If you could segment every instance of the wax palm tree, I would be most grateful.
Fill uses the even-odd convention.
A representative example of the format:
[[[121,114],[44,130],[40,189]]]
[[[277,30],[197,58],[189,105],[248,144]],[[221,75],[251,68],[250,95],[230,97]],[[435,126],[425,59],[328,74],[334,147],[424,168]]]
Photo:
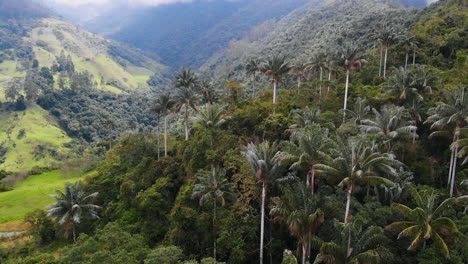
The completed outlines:
[[[252,76],[253,80],[252,81],[252,97],[255,98],[255,96],[256,76],[257,72],[261,71],[261,67],[262,63],[259,59],[255,58],[250,58],[247,62],[245,66],[245,69],[247,74]]]
[[[282,188],[283,194],[281,198],[277,197],[273,202],[273,206],[270,213],[274,217],[274,221],[278,221],[287,224],[289,231],[298,241],[297,251],[298,255],[302,256],[302,264],[305,264],[310,255],[310,240],[315,234],[319,226],[323,223],[325,214],[317,207],[317,200],[303,184],[296,183]]]
[[[365,61],[359,51],[357,47],[351,44],[347,44],[341,51],[340,56],[340,64],[346,71],[346,77],[345,94],[344,98],[343,117],[343,121],[345,120],[346,116],[347,103],[348,97],[349,79],[351,70],[356,70],[360,69]]]
[[[168,153],[168,149],[167,142],[168,144],[167,127],[167,122],[168,116],[171,110],[175,105],[175,101],[171,96],[169,93],[164,93],[159,96],[154,103],[154,111],[163,115],[164,119],[164,145],[165,155],[166,157]]]
[[[364,138],[355,139],[351,138],[347,140],[337,137],[337,143],[334,148],[330,148],[328,155],[323,164],[315,164],[314,167],[317,173],[320,173],[334,182],[339,181],[338,186],[347,188],[347,199],[344,220],[344,224],[348,223],[351,198],[354,190],[361,185],[381,185],[379,184],[393,185],[392,181],[381,176],[388,174],[392,175],[396,174],[396,170],[392,167],[395,163],[394,157],[387,153],[380,153],[375,151],[375,146],[369,144],[369,142]]]
[[[388,81],[388,84],[384,86],[387,94],[396,98],[400,106],[403,103],[415,101],[422,101],[423,97],[416,88],[412,87],[412,81],[411,70],[406,69],[402,67],[395,69],[394,74]]]
[[[310,109],[307,105],[305,108],[301,109],[294,109],[290,111],[289,116],[292,120],[292,124],[290,126],[288,131],[289,131],[293,134],[297,132],[302,131],[308,126],[314,123],[319,123],[320,119],[321,111],[318,109]]]
[[[468,100],[465,95],[465,88],[458,89],[446,92],[446,103],[441,103],[437,106],[429,109],[429,113],[430,115],[425,122],[432,124],[430,129],[437,130],[430,134],[430,138],[439,136],[448,137],[452,136],[452,145],[449,172],[448,181],[450,192],[450,197],[453,196],[457,163],[457,155],[458,149],[457,145],[453,143],[459,141],[459,130],[467,124],[468,120]],[[451,133],[445,129],[453,129],[453,133]]]
[[[216,91],[212,84],[207,80],[199,80],[195,86],[197,91],[202,97],[202,101],[203,103],[214,104],[218,102],[219,100],[219,96]]]
[[[415,51],[419,43],[417,42],[416,37],[412,34],[408,32],[403,32],[400,36],[398,45],[404,48],[405,50],[405,64],[404,69],[408,69],[408,66],[409,54],[412,48],[413,50],[413,66],[415,63]]]
[[[388,147],[388,151],[392,150],[391,149],[391,143],[399,139],[414,139],[418,137],[416,133],[417,127],[406,122],[403,118],[404,111],[404,107],[400,107],[392,105],[383,106],[380,112],[373,108],[372,110],[375,116],[375,121],[369,119],[361,120],[359,127],[361,131],[368,133],[376,134],[384,138],[384,142]]]
[[[367,101],[365,98],[357,97],[355,101],[354,105],[352,109],[346,109],[348,120],[355,121],[353,122],[358,123],[362,120],[370,113],[371,109],[369,105],[368,106]],[[342,111],[344,110],[339,110]]]
[[[68,182],[65,186],[65,192],[56,189],[56,195],[50,195],[56,202],[47,206],[49,208],[47,216],[57,218],[59,219],[59,224],[65,226],[65,234],[67,237],[71,229],[73,237],[73,241],[76,242],[76,226],[80,224],[83,219],[88,219],[92,220],[99,219],[97,211],[101,209],[101,207],[92,203],[92,200],[99,194],[97,192],[87,195],[83,191],[80,180],[73,185]]]
[[[189,108],[196,110],[196,103],[197,105],[199,99],[198,97],[192,89],[188,88],[181,88],[175,96],[175,108],[178,113],[183,107],[185,110],[185,115],[184,113],[185,123],[185,140],[188,140],[189,136]]]
[[[225,110],[221,106],[208,104],[203,108],[199,109],[198,114],[195,118],[195,123],[200,125],[207,130],[210,135],[211,141],[211,146],[213,146],[213,135],[215,132],[214,130],[220,127],[224,124],[231,118],[226,115]]]
[[[457,132],[459,133],[458,138],[458,140],[452,144],[452,148],[459,149],[458,153],[458,157],[461,158],[465,157],[464,162],[463,160],[462,165],[466,164],[468,161],[468,128],[462,128]],[[461,139],[460,137],[461,135]]]
[[[327,242],[322,244],[314,262],[314,264],[326,263],[329,264],[376,264],[384,262],[392,258],[392,253],[385,247],[389,242],[381,227],[371,226],[364,230],[360,224],[355,222],[345,225],[341,224],[336,225],[342,230],[340,234],[340,239],[335,242]]]
[[[386,78],[387,60],[388,54],[388,50],[389,46],[395,43],[398,39],[400,35],[396,28],[388,24],[383,24],[376,27],[374,28],[374,32],[372,32],[371,37],[376,40],[382,45],[382,50],[383,48],[385,52],[383,64],[383,77]]]
[[[369,35],[369,37],[370,39],[375,41],[376,43],[380,45],[380,49],[379,68],[379,76],[382,76],[382,72],[383,56],[383,44],[381,40],[381,36],[383,31],[384,31],[384,27],[385,27],[383,23],[380,23],[375,26],[372,29]]]
[[[176,75],[173,82],[174,82],[175,87],[179,88],[192,89],[194,88],[198,81],[198,79],[194,72],[190,69],[183,67],[180,73]]]
[[[288,141],[286,147],[288,151],[281,152],[276,155],[276,161],[282,163],[291,164],[289,169],[297,171],[305,171],[306,175],[306,186],[312,194],[314,193],[316,172],[313,166],[320,161],[320,158],[326,154],[322,153],[328,148],[331,147],[330,140],[328,136],[328,129],[322,128],[318,125],[312,123],[300,132],[292,134],[290,143]]]
[[[331,51],[329,51],[326,56],[325,63],[324,65],[326,70],[328,71],[328,81],[329,83],[327,87],[327,93],[331,92],[330,91],[330,83],[334,74],[337,72],[336,62],[337,58],[338,55],[335,53]]]
[[[291,66],[291,68],[290,73],[297,76],[297,84],[298,88],[300,87],[304,78],[304,76],[308,66],[308,64],[303,60],[297,59]]]
[[[211,173],[202,173],[197,176],[197,182],[194,186],[192,194],[192,198],[198,198],[200,206],[204,206],[206,203],[213,202],[213,219],[212,219],[214,239],[213,246],[213,256],[216,261],[216,214],[218,206],[224,206],[226,200],[233,200],[235,197],[234,193],[231,192],[231,185],[225,176],[225,171],[218,169],[213,168]]]
[[[279,151],[279,146],[275,143],[271,144],[269,141],[264,141],[257,146],[253,143],[249,143],[246,148],[241,154],[246,158],[257,178],[262,185],[261,204],[260,247],[260,263],[263,264],[264,233],[265,204],[265,202],[267,195],[267,189],[268,185],[273,183],[282,174],[282,166],[274,162],[275,156]]]
[[[323,53],[318,53],[313,56],[310,62],[307,63],[307,67],[304,69],[319,73],[318,74],[318,81],[320,82],[319,89],[320,96],[322,91],[321,87],[323,79],[324,69],[326,68],[327,64],[327,56]]]
[[[385,229],[401,231],[398,236],[398,239],[407,237],[411,237],[412,241],[407,250],[415,250],[423,244],[424,248],[428,239],[432,239],[435,244],[445,257],[449,257],[450,254],[447,243],[449,239],[459,233],[457,226],[451,219],[443,216],[446,211],[452,208],[458,199],[452,198],[447,199],[437,205],[437,197],[433,192],[429,195],[422,195],[413,190],[412,193],[413,199],[417,206],[415,209],[411,209],[405,205],[401,204],[395,204],[391,207],[402,214],[409,221],[403,221],[395,222],[387,226]]]
[[[273,103],[276,104],[277,100],[277,86],[281,81],[282,76],[290,71],[291,68],[285,56],[275,55],[271,57],[270,57],[262,67],[265,74],[272,77],[273,89]]]
[[[416,65],[412,67],[413,69],[411,73],[412,84],[411,85],[417,90],[419,94],[423,95],[432,93],[432,89],[431,86],[436,79],[436,78],[432,71],[427,69],[425,65]]]

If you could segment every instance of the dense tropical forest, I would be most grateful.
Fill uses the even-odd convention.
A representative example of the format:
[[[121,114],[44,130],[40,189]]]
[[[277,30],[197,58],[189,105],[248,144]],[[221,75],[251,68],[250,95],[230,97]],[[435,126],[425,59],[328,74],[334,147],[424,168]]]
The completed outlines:
[[[10,264],[95,263],[193,264],[230,263],[282,263],[376,264],[381,263],[468,264],[468,4],[463,0],[440,0],[422,9],[406,8],[399,1],[341,0],[312,0],[277,21],[268,21],[252,28],[249,33],[220,50],[197,69],[183,67],[173,75],[144,52],[115,42],[103,47],[108,57],[107,64],[129,76],[127,80],[96,75],[86,70],[87,57],[76,51],[78,31],[63,34],[69,48],[50,50],[55,56],[48,65],[38,56],[40,49],[26,41],[35,25],[15,15],[0,26],[0,43],[0,70],[12,60],[21,61],[22,68],[5,77],[0,121],[7,136],[0,136],[0,218],[0,263]],[[12,126],[33,114],[45,122],[36,127],[57,142],[36,145],[33,156],[37,160],[25,171],[14,171],[21,164],[15,154],[19,145],[26,146],[38,137],[28,126]],[[56,30],[70,27],[47,17],[46,23]],[[90,36],[86,43],[107,43]],[[45,16],[42,8],[31,19]],[[144,72],[146,84],[139,83]]]

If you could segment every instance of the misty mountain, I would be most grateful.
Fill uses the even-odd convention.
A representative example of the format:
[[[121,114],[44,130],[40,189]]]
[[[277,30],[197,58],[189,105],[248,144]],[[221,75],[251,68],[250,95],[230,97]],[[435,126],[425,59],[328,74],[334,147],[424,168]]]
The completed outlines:
[[[217,51],[227,46],[229,41],[240,38],[253,27],[262,23],[267,20],[272,19],[276,20],[286,15],[293,10],[305,4],[309,0],[255,0],[251,1],[245,0],[238,1],[196,1],[189,3],[181,3],[151,7],[145,7],[130,9],[116,8],[106,14],[87,22],[83,26],[90,31],[106,35],[111,38],[158,54],[164,64],[177,68],[183,65],[197,67],[203,64],[205,60]]]

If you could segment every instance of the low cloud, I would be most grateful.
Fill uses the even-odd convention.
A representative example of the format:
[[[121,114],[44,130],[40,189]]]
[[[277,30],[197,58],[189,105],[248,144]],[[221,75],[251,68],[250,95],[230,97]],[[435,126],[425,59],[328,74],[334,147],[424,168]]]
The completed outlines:
[[[122,4],[132,6],[155,6],[163,4],[182,3],[192,2],[194,0],[46,0],[44,1],[50,4],[56,4],[68,6],[72,6],[76,7],[90,4],[93,5],[98,5],[118,4]]]

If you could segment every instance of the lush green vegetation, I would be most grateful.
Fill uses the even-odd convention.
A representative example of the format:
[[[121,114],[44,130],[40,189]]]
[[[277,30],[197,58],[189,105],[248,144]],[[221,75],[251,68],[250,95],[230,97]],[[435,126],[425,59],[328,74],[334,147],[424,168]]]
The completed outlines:
[[[147,104],[148,111],[165,121],[158,122],[156,131],[133,133],[121,136],[115,144],[109,143],[105,157],[92,175],[83,178],[82,184],[66,185],[64,191],[59,192],[54,205],[26,216],[32,238],[23,245],[0,251],[0,260],[10,263],[187,263],[285,263],[388,263],[461,264],[468,262],[468,187],[468,169],[466,165],[466,131],[468,127],[468,100],[466,96],[467,42],[461,40],[466,35],[468,10],[459,0],[441,1],[421,11],[408,11],[385,1],[331,1],[308,14],[329,30],[337,21],[346,25],[332,33],[332,37],[320,39],[330,47],[299,45],[297,41],[308,38],[299,31],[309,16],[296,20],[298,28],[275,32],[284,36],[296,31],[299,40],[277,38],[270,47],[249,58],[235,58],[242,66],[209,80],[184,67],[173,79],[171,91],[159,94],[155,101],[138,101]],[[42,95],[49,95],[53,106],[64,113],[75,104],[79,114],[89,101],[97,94],[84,82],[78,90],[68,86],[59,92],[42,91]],[[240,79],[224,82],[222,95],[215,87],[227,76]],[[364,6],[377,12],[354,17]],[[319,19],[321,11],[332,12],[329,19]],[[179,118],[168,130],[168,116]],[[61,98],[64,92],[82,99]],[[104,104],[103,109],[111,112],[112,105]],[[47,74],[41,70],[40,75],[47,82]],[[95,105],[103,103],[105,92]],[[305,52],[311,47],[313,54]]]
[[[36,209],[43,209],[47,205],[53,202],[53,199],[49,197],[49,194],[53,194],[55,189],[59,189],[63,187],[66,182],[73,182],[79,179],[79,176],[69,177],[62,175],[61,171],[55,170],[57,171],[46,172],[42,174],[30,176],[24,180],[14,185],[12,191],[2,192],[0,194],[0,209],[2,213],[0,217],[0,223],[2,223],[19,220],[23,219],[26,213],[33,211]]]

